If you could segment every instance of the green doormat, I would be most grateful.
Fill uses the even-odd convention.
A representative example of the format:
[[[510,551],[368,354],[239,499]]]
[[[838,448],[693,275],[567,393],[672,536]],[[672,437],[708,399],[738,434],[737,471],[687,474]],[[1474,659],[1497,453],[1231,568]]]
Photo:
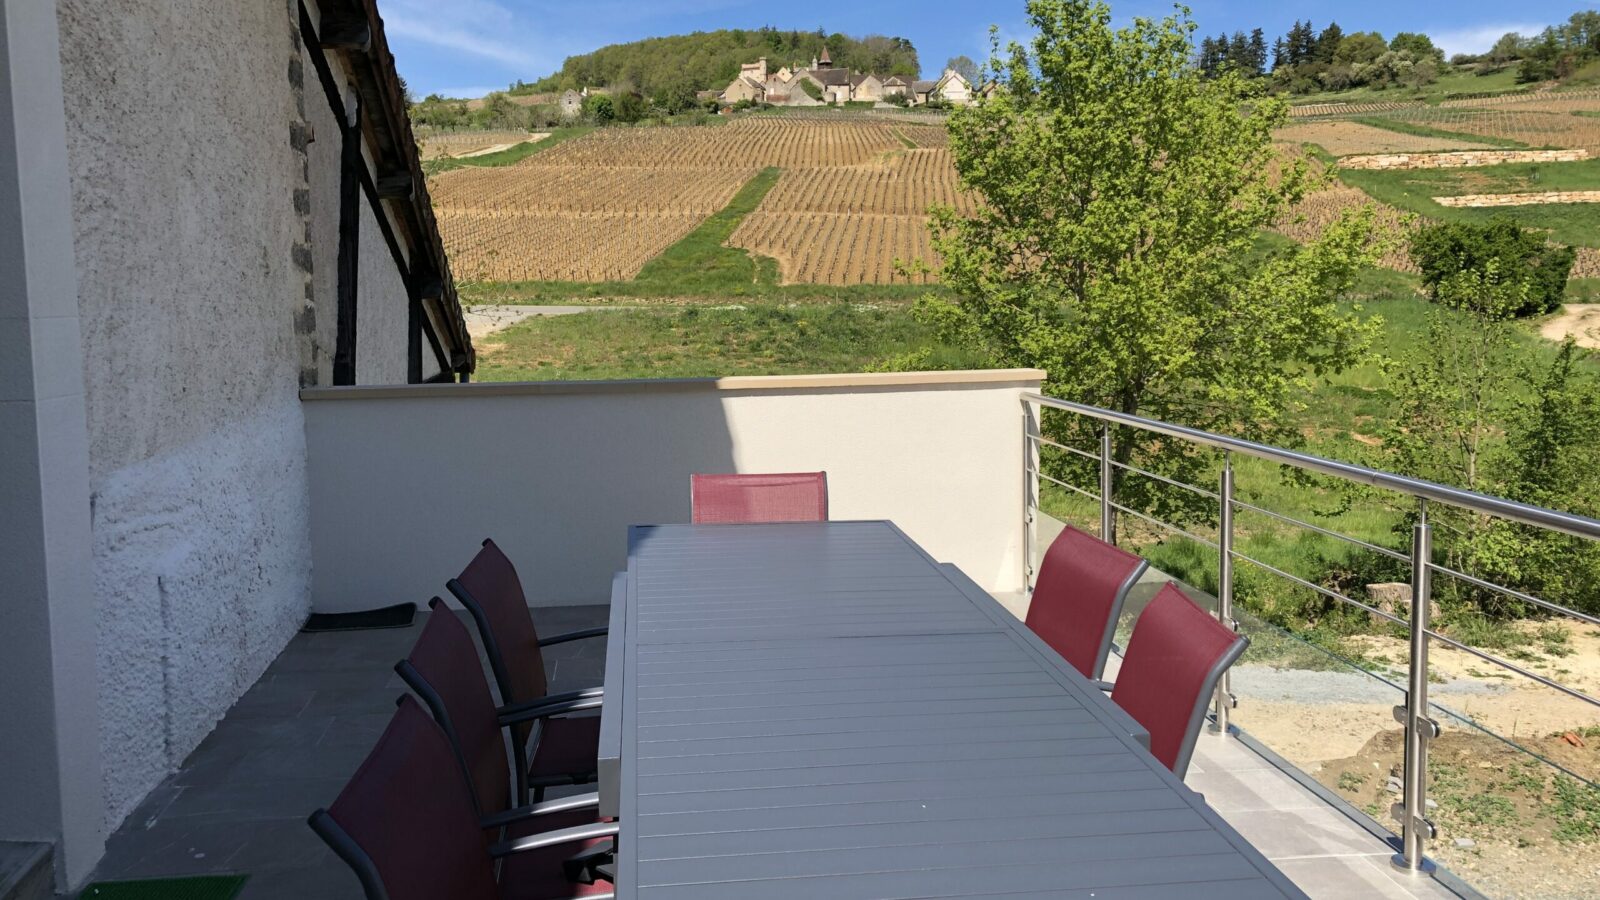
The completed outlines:
[[[95,882],[84,889],[79,896],[79,900],[197,900],[233,900],[245,884],[248,876],[207,876],[197,877],[106,882]]]

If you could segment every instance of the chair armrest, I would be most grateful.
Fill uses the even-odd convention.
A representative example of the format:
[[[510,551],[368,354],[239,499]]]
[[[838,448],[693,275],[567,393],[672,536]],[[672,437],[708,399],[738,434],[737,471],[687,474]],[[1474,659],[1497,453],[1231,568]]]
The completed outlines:
[[[519,703],[508,704],[498,708],[497,712],[503,715],[519,713],[525,710],[531,710],[582,699],[599,698],[603,696],[603,686],[596,686],[557,694],[550,694],[535,700]]]
[[[1096,680],[1093,683],[1099,690],[1106,693],[1110,693],[1114,688],[1114,683],[1109,681],[1101,680]]]
[[[544,698],[534,703],[504,707],[497,711],[500,726],[506,726],[578,711],[600,708],[603,704],[603,696],[599,687],[582,692],[575,692],[579,696],[565,695]]]
[[[527,836],[495,844],[490,847],[490,855],[495,858],[502,858],[516,853],[569,843],[607,837],[618,836],[621,826],[614,822],[598,822],[591,824],[571,827]]]
[[[577,640],[607,636],[609,632],[609,627],[604,626],[584,629],[543,639],[538,642],[539,647],[547,647]]]
[[[599,798],[597,793],[589,793],[542,802],[508,810],[480,819],[480,827],[487,829],[500,827],[543,815],[598,807]]]

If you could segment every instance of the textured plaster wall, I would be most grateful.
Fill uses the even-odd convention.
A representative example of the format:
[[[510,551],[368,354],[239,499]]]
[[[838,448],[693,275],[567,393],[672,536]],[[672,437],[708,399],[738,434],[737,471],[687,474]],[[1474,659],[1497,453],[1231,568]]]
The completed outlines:
[[[407,329],[409,313],[406,287],[372,206],[363,192],[360,199],[361,207],[357,316],[358,321],[356,363],[357,384],[365,385],[407,384]]]
[[[296,331],[307,323],[306,162],[296,71],[300,55],[287,0],[58,0],[83,328],[99,630],[100,712],[108,825],[113,826],[193,748],[288,639],[309,607],[309,506],[302,419],[296,395],[304,352]]]
[[[313,263],[312,290],[319,313],[316,320],[316,344],[320,351],[314,363],[318,385],[332,385],[332,368],[337,332],[337,309],[341,143],[340,122],[333,112],[309,55],[303,52],[305,79],[304,103],[308,122],[314,139],[308,147],[310,190],[310,240]]]

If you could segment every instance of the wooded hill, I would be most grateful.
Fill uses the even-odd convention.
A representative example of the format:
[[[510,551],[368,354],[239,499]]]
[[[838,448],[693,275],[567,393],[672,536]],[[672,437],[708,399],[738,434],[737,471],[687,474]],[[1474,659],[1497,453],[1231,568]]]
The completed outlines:
[[[608,46],[586,54],[569,57],[560,71],[532,84],[518,83],[511,93],[539,93],[594,86],[631,88],[649,97],[680,91],[720,90],[737,76],[741,65],[765,56],[773,68],[799,63],[806,66],[827,47],[835,67],[889,76],[921,77],[916,47],[906,38],[881,36],[857,38],[838,33],[784,31],[768,27],[756,30],[732,29],[656,38]]]

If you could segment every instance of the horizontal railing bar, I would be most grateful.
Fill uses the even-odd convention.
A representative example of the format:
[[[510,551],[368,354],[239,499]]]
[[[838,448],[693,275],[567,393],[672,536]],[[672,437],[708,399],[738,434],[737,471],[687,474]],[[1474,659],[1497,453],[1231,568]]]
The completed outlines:
[[[1061,444],[1039,435],[1035,435],[1029,434],[1032,438],[1040,443],[1078,455],[1098,462],[1099,458],[1097,454],[1077,448]]]
[[[1486,661],[1497,665],[1595,706],[1600,707],[1600,699],[1596,699],[1581,691],[1568,687],[1539,674],[1523,668],[1493,655],[1469,646],[1428,628],[1426,633],[1433,638]]]
[[[1592,624],[1600,625],[1600,618],[1586,614],[1511,588],[1504,587],[1448,567],[1430,563],[1429,568],[1434,571],[1463,580],[1478,587],[1499,592],[1516,599],[1536,605],[1548,610],[1567,615]]]
[[[1098,502],[1101,499],[1099,495],[1044,474],[1036,472],[1035,474],[1042,479],[1075,492]]]
[[[1258,513],[1341,540],[1354,544],[1404,562],[1410,563],[1410,556],[1394,550],[1374,544],[1276,512],[1243,501],[1235,500],[1235,506]]]
[[[1396,624],[1404,626],[1407,622],[1399,617],[1363,603],[1347,596],[1304,579],[1248,556],[1235,552],[1233,557],[1243,560],[1314,591],[1358,608]]]
[[[1028,392],[1022,399],[1045,407],[1069,411],[1092,418],[1249,456],[1358,483],[1367,484],[1518,522],[1600,541],[1600,520],[1542,508],[1365,467],[1222,435]]]
[[[1191,533],[1168,523],[1163,522],[1139,511],[1114,503],[1110,504],[1112,508],[1129,514],[1162,528],[1214,549],[1220,549],[1220,545],[1207,539]]]
[[[1182,489],[1188,490],[1214,500],[1220,500],[1220,495],[1215,492],[1179,481],[1132,465],[1121,463],[1111,460],[1110,464],[1115,467],[1160,481]]]

